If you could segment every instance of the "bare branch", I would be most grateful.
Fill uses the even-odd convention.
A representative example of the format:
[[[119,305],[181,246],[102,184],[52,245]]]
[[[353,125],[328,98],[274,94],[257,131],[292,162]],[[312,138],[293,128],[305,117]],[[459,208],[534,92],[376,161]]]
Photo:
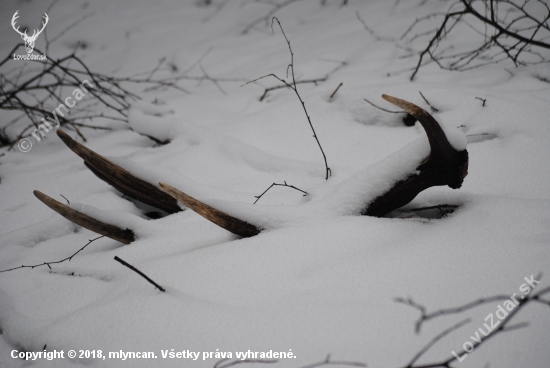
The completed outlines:
[[[548,23],[550,16],[550,8],[546,4],[547,13],[542,12],[532,13],[528,4],[534,3],[539,0],[524,0],[520,6],[517,1],[509,0],[454,0],[451,4],[447,13],[433,13],[417,19],[403,34],[402,39],[408,35],[417,24],[443,16],[443,19],[438,27],[412,36],[407,40],[408,44],[420,37],[431,36],[429,43],[420,53],[419,59],[410,79],[413,80],[419,69],[424,65],[423,60],[427,55],[441,68],[447,70],[468,70],[508,60],[512,61],[516,67],[522,65],[531,65],[550,62],[550,57],[538,52],[533,48],[550,49],[550,45],[547,41],[550,30]],[[466,26],[479,35],[483,41],[479,46],[450,52],[454,45],[439,52],[435,51],[441,48],[447,37],[458,24]],[[470,23],[466,16],[473,16],[474,22]],[[473,3],[479,3],[480,7],[475,7]],[[524,59],[523,54],[531,55]],[[480,13],[479,8],[483,9]]]
[[[340,88],[343,84],[343,82],[341,82],[336,88],[332,94],[331,93],[330,99],[332,99],[336,94]]]
[[[155,286],[155,288],[159,289],[160,291],[165,292],[166,290],[155,282],[142,272],[117,256],[115,256],[114,259],[125,266],[137,273],[144,278],[149,282]]]
[[[281,184],[275,183],[271,184],[265,191],[258,196],[255,196],[256,200],[253,204],[256,204],[261,197],[274,186],[282,186],[291,188],[301,192],[305,194],[302,195],[307,197],[308,193],[292,185],[288,185],[285,180],[284,183],[285,184]]]
[[[432,112],[439,112],[439,110],[431,105],[430,103],[422,93],[420,90],[419,93],[424,100],[428,105],[431,108]]]
[[[270,19],[279,11],[285,7],[301,0],[287,0],[275,5],[274,5],[273,9],[270,10],[266,15],[256,19],[245,27],[241,33],[243,34],[243,35],[248,33],[251,29],[257,25],[262,22],[264,22],[267,24]]]
[[[323,157],[325,166],[325,180],[329,180],[328,179],[331,174],[331,171],[328,165],[326,156],[313,126],[310,116],[307,111],[305,104],[298,91],[297,86],[297,82],[295,78],[294,69],[294,55],[291,47],[290,42],[285,33],[279,20],[273,16],[271,25],[273,30],[273,22],[276,20],[286,41],[288,46],[291,59],[290,63],[287,68],[287,75],[290,69],[291,74],[290,75],[292,79],[290,83],[279,77],[274,74],[270,74],[256,79],[252,81],[246,83],[245,85],[267,77],[271,76],[275,78],[281,82],[287,87],[293,90],[301,104],[303,109],[306,116],[314,137],[319,147]]]
[[[6,272],[18,269],[25,268],[29,268],[33,269],[37,267],[44,266],[49,266],[47,267],[51,269],[51,265],[53,264],[57,264],[62,263],[66,261],[71,261],[73,257],[74,257],[83,250],[90,244],[95,241],[101,238],[105,237],[105,235],[103,235],[96,238],[89,240],[89,242],[77,251],[70,256],[65,258],[61,260],[56,261],[44,262],[40,264],[32,265],[24,265],[17,267],[5,270],[0,271],[0,273],[2,272]]]

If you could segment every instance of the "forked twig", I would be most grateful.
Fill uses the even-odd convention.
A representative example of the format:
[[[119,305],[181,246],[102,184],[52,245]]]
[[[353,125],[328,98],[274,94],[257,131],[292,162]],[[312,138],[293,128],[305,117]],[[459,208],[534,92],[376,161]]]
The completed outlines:
[[[329,77],[341,68],[347,64],[345,61],[338,61],[339,65],[330,71],[323,77],[319,78],[309,79],[300,80],[296,81],[296,85],[301,84],[313,84],[317,86],[317,84],[323,82],[327,81]],[[271,91],[284,88],[288,88],[288,86],[284,84],[274,86],[265,88],[263,93],[258,100],[261,102],[268,96]]]
[[[420,23],[435,18],[442,18],[438,27],[427,31],[418,33],[408,39],[409,43],[421,37],[427,36],[431,37],[429,43],[420,53],[416,67],[412,68],[413,72],[410,78],[411,82],[420,68],[430,62],[434,62],[441,68],[447,70],[468,70],[491,64],[495,64],[510,59],[516,67],[522,65],[532,65],[550,62],[548,55],[540,52],[535,48],[550,49],[548,34],[550,30],[550,6],[541,0],[453,0],[446,13],[435,12],[423,17],[416,19],[404,33],[402,39],[408,34]],[[480,39],[479,46],[456,49],[452,43],[447,47],[442,47],[450,44],[448,36],[458,25],[471,29]],[[423,58],[431,57],[427,63],[423,63]],[[470,22],[467,16],[473,18],[475,22]],[[526,53],[527,57],[519,58]]]
[[[480,97],[476,97],[474,98],[482,101],[482,107],[485,107],[486,101],[486,99]]]
[[[294,55],[289,41],[279,20],[273,16],[271,25],[273,30],[273,22],[276,20],[280,28],[287,43],[291,57],[291,61],[287,68],[287,78],[288,76],[288,70],[290,70],[292,79],[290,83],[274,74],[269,74],[255,79],[244,84],[245,85],[249,84],[264,78],[270,77],[270,76],[275,78],[281,82],[287,87],[294,91],[302,106],[307,118],[309,124],[313,133],[313,137],[314,137],[319,147],[323,157],[326,171],[325,180],[328,180],[329,176],[331,176],[331,171],[328,165],[326,156],[318,138],[314,128],[310,117],[305,106],[305,103],[298,92],[296,78],[295,80],[294,65]]]
[[[550,293],[550,287],[547,287],[536,293],[524,294],[512,310],[507,308],[508,313],[502,320],[499,316],[499,322],[491,327],[487,327],[487,333],[482,333],[483,336],[471,343],[471,348],[467,353],[464,349],[458,353],[452,352],[452,356],[439,362],[415,365],[415,362],[435,344],[440,339],[464,325],[471,320],[465,320],[447,329],[435,337],[424,347],[420,350],[404,368],[427,368],[444,367],[451,368],[450,364],[466,354],[500,333],[510,331],[527,326],[527,323],[522,323],[510,325],[511,320],[528,304],[534,302],[538,302],[550,306],[550,301],[542,298],[542,296]],[[482,298],[458,307],[443,309],[433,312],[427,313],[425,307],[409,299],[397,298],[396,301],[412,307],[420,311],[421,315],[416,324],[415,331],[418,333],[423,322],[430,319],[445,315],[460,313],[487,303],[504,300],[510,300],[510,296],[501,295],[497,295],[486,298]],[[542,273],[536,275],[536,279],[540,280]]]
[[[307,196],[308,194],[307,192],[300,189],[292,185],[288,185],[285,180],[284,183],[285,184],[281,184],[275,183],[271,184],[263,193],[258,196],[255,196],[256,200],[253,204],[257,204],[255,203],[267,192],[273,187],[276,186],[282,186],[291,188],[301,192],[304,193],[303,196]]]

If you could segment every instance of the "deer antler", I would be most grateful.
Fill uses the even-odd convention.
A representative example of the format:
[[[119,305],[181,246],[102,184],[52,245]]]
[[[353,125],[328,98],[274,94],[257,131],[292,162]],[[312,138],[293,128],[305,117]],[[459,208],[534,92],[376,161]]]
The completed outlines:
[[[18,9],[13,16],[12,19],[11,24],[14,30],[20,34],[21,36],[30,41],[34,41],[43,31],[48,23],[49,19],[48,15],[45,13],[43,17],[44,17],[44,22],[42,22],[42,28],[39,30],[34,30],[32,35],[30,36],[27,35],[26,30],[23,32],[19,31],[19,27],[18,25],[16,29],[16,21],[19,17],[18,13]]]
[[[45,12],[44,17],[44,21],[40,30],[34,30],[32,35],[30,36],[27,35],[27,31],[23,32],[19,31],[19,25],[16,29],[16,21],[18,17],[18,11],[16,11],[12,18],[11,24],[13,28],[16,32],[20,34],[25,43],[25,47],[28,54],[32,53],[33,49],[34,49],[35,41],[45,28],[49,20],[48,16]]]
[[[381,95],[385,100],[401,108],[418,119],[426,132],[431,150],[430,154],[417,168],[418,174],[414,174],[405,179],[395,183],[391,189],[371,202],[361,213],[365,215],[380,217],[410,202],[422,191],[430,187],[446,185],[454,189],[460,188],[464,179],[467,175],[468,161],[468,154],[466,150],[458,151],[452,147],[439,124],[428,112],[410,102],[386,95]]]
[[[422,191],[430,187],[446,185],[454,189],[459,188],[467,174],[468,160],[467,150],[459,151],[452,147],[438,122],[427,112],[421,108],[409,102],[387,95],[381,95],[384,99],[403,109],[418,119],[426,131],[431,149],[430,155],[418,165],[416,169],[407,177],[394,183],[392,187],[369,203],[365,209],[359,212],[364,215],[380,217],[410,202]],[[194,199],[174,188],[159,182],[161,188],[202,216],[231,232],[237,233],[232,224],[249,225],[246,221],[235,218]],[[254,230],[243,236],[255,235]],[[259,228],[254,229],[259,232]]]
[[[402,173],[395,173],[393,186],[369,202],[362,211],[359,205],[356,213],[364,215],[380,217],[410,202],[421,192],[429,187],[446,185],[454,189],[460,188],[467,173],[468,163],[468,153],[466,149],[459,151],[452,146],[440,125],[430,114],[421,108],[409,102],[387,95],[381,95],[385,100],[401,108],[418,119],[426,132],[431,150],[427,158],[420,162],[414,170],[408,168]],[[190,196],[167,184],[159,183],[163,191],[153,185],[135,177],[127,171],[91,150],[73,140],[64,131],[58,130],[58,134],[68,147],[85,160],[85,165],[100,178],[119,190],[143,202],[164,210],[168,212],[176,212],[180,210],[176,202],[179,201],[208,220],[237,235],[247,237],[258,235],[262,228],[218,210]],[[78,219],[73,212],[72,217],[66,216],[59,209],[66,211],[58,201],[55,208],[51,207],[72,221],[78,223],[74,218]],[[336,203],[340,200],[335,198]],[[105,232],[96,231],[101,234]],[[40,199],[46,202],[37,194]]]
[[[89,216],[75,210],[57,201],[43,193],[35,189],[34,195],[41,201],[56,212],[74,223],[99,234],[103,235],[128,245],[135,240],[135,236],[132,230],[126,229],[122,229],[116,226],[104,223]]]
[[[257,227],[245,221],[236,218],[209,206],[184,193],[177,189],[167,184],[161,182],[159,185],[163,190],[197,213],[221,227],[237,235],[245,237],[250,237],[259,234],[261,230]]]
[[[48,14],[44,13],[44,16],[43,16],[45,20],[42,24],[42,28],[39,30],[34,30],[32,36],[29,37],[34,40],[42,33],[46,26],[49,20]]]
[[[33,41],[35,41],[42,32],[46,26],[46,25],[50,19],[48,16],[48,14],[44,13],[44,18],[45,22],[42,22],[42,28],[40,31],[36,29],[33,31],[32,32],[32,36],[29,36],[29,39]]]
[[[62,130],[57,130],[57,134],[68,147],[85,161],[85,165],[99,178],[123,193],[142,202],[169,213],[174,213],[182,210],[179,206],[174,198],[162,191],[155,186],[136,177],[126,170],[74,140]]]
[[[16,29],[16,19],[19,18],[18,11],[18,9],[13,16],[12,19],[11,24],[14,30],[22,36],[28,37],[25,30],[25,32],[23,32],[19,31],[19,27],[18,25]]]

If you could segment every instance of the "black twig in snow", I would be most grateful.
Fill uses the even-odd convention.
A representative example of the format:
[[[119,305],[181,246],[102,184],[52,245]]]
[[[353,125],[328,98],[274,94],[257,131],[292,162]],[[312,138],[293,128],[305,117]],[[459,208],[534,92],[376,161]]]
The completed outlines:
[[[24,265],[17,267],[5,270],[0,271],[0,273],[14,270],[24,268],[29,268],[33,269],[37,267],[44,266],[48,266],[49,269],[51,269],[50,265],[54,264],[58,264],[67,261],[71,261],[73,257],[74,257],[88,246],[88,245],[97,240],[104,237],[105,236],[99,236],[99,237],[89,240],[89,242],[77,251],[70,256],[58,261],[44,262],[40,264],[32,265]]]
[[[149,282],[155,286],[155,288],[159,289],[160,291],[165,292],[165,289],[159,285],[142,272],[117,256],[115,256],[114,259],[125,266],[137,273],[144,278]]]
[[[430,103],[427,99],[422,93],[420,90],[419,93],[424,100],[428,105],[431,108],[432,112],[439,112],[439,110],[430,104]]]
[[[538,302],[550,306],[550,301],[542,298],[542,296],[550,293],[550,287],[547,287],[535,293],[525,294],[525,297],[517,301],[515,308],[508,311],[508,315],[504,318],[499,320],[499,324],[495,324],[494,328],[488,329],[488,333],[472,343],[472,349],[476,348],[491,338],[501,333],[525,327],[528,324],[522,323],[513,325],[509,325],[510,321],[517,315],[519,311],[532,302]],[[458,307],[443,309],[433,312],[427,313],[425,307],[415,302],[411,299],[397,298],[396,301],[412,307],[420,311],[421,315],[415,326],[415,331],[418,333],[423,322],[443,315],[457,314],[487,303],[504,300],[510,300],[510,296],[502,295],[496,295],[491,297],[481,298]],[[462,350],[457,353],[452,352],[452,356],[438,362],[418,365],[413,364],[436,343],[440,339],[461,327],[471,320],[467,319],[460,322],[442,332],[435,337],[424,347],[420,350],[404,368],[427,368],[444,367],[451,368],[450,364],[456,361],[460,357],[472,352],[472,350],[466,351]],[[540,280],[542,274],[538,273],[536,279]]]
[[[307,196],[308,194],[307,192],[300,189],[292,185],[288,185],[285,180],[284,183],[285,184],[281,184],[275,183],[271,184],[265,191],[258,196],[255,196],[256,200],[253,204],[257,204],[255,203],[267,192],[273,187],[276,186],[282,186],[291,188],[301,192],[304,193],[303,196]]]
[[[332,94],[331,93],[330,99],[332,99],[336,94],[340,88],[343,84],[343,82],[341,82],[336,88]]]
[[[323,157],[326,171],[325,180],[328,180],[329,176],[331,176],[331,170],[328,165],[326,156],[319,140],[316,133],[312,123],[311,118],[306,109],[304,100],[301,97],[298,91],[297,87],[297,83],[295,78],[294,67],[294,55],[291,47],[290,42],[286,35],[280,22],[276,17],[273,17],[271,26],[273,30],[273,22],[276,20],[280,28],[287,43],[291,57],[291,61],[287,68],[287,79],[288,77],[288,70],[290,70],[292,79],[291,83],[290,83],[274,74],[269,74],[248,82],[243,85],[246,85],[259,80],[270,76],[275,78],[281,82],[287,87],[294,91],[302,106],[312,131],[315,139],[319,147]]]

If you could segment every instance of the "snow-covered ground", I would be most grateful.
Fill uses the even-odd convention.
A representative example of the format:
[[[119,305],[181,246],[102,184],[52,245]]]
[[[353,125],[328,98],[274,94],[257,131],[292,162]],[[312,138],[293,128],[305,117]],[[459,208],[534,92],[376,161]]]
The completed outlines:
[[[129,112],[132,129],[172,142],[161,147],[120,123],[108,123],[115,131],[83,131],[89,142],[84,144],[152,183],[166,182],[202,200],[239,211],[269,229],[252,238],[240,239],[189,210],[150,221],[137,206],[98,178],[51,132],[27,153],[2,148],[0,160],[0,270],[64,259],[98,235],[76,225],[50,210],[32,195],[35,189],[64,202],[60,194],[69,199],[73,207],[111,211],[102,215],[133,229],[139,238],[128,246],[107,238],[97,240],[67,263],[0,273],[0,367],[169,367],[212,367],[220,359],[202,359],[202,352],[266,351],[292,352],[295,358],[246,366],[299,367],[326,359],[360,362],[373,367],[403,367],[437,334],[469,316],[470,322],[436,343],[417,363],[439,362],[453,356],[485,322],[484,317],[497,310],[498,302],[425,322],[419,334],[414,332],[419,311],[394,300],[408,297],[432,311],[495,295],[513,295],[530,275],[545,274],[537,290],[550,285],[550,106],[549,64],[517,68],[506,62],[464,72],[443,71],[433,63],[422,68],[413,82],[408,80],[418,59],[392,41],[378,40],[365,30],[356,13],[377,33],[396,40],[415,19],[430,12],[446,10],[447,2],[385,1],[330,1],[306,0],[289,5],[276,14],[294,50],[295,74],[300,79],[321,78],[340,66],[324,83],[298,85],[333,174],[326,181],[323,159],[298,99],[290,90],[278,89],[259,102],[264,89],[278,84],[272,77],[241,87],[247,81],[272,73],[284,78],[290,57],[282,32],[260,23],[243,36],[246,26],[272,8],[252,1],[229,0],[221,10],[191,1],[162,0],[112,1],[59,1],[49,13],[48,31],[52,36],[84,15],[91,15],[53,44],[47,56],[52,59],[67,55],[78,41],[87,43],[78,55],[94,70],[121,76],[151,69],[162,56],[189,75],[237,80],[232,82],[182,81],[179,85],[189,91],[139,92],[142,98]],[[397,109],[380,98],[383,93],[405,99],[429,110],[418,90],[440,111],[434,117],[456,135],[468,136],[469,172],[460,190],[438,187],[425,190],[407,208],[449,204],[461,206],[446,218],[376,218],[352,215],[352,211],[384,184],[382,179],[419,161],[413,154],[369,168],[397,151],[428,152],[423,127],[401,125],[400,116],[375,109],[364,98],[392,110]],[[480,346],[454,367],[548,367],[550,360],[550,308],[533,302],[520,311],[513,323],[528,322],[529,326],[501,334]],[[154,351],[158,359],[82,359],[38,360],[31,363],[9,357],[13,350],[41,352],[45,345],[47,350]],[[50,3],[42,1],[5,1],[2,7],[0,47],[2,58],[20,39],[9,24],[15,9],[29,19],[38,19]],[[124,259],[167,289],[164,294],[133,272],[113,260],[114,255]],[[162,359],[161,350],[201,352],[199,359]],[[299,191],[275,186],[254,205],[253,201],[272,183],[286,182],[310,193],[304,197]],[[421,51],[426,38],[410,46]],[[336,193],[340,201],[325,199]],[[364,193],[357,181],[364,178]]]

